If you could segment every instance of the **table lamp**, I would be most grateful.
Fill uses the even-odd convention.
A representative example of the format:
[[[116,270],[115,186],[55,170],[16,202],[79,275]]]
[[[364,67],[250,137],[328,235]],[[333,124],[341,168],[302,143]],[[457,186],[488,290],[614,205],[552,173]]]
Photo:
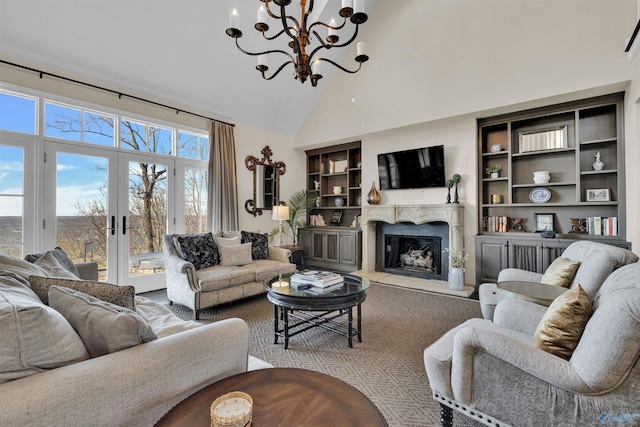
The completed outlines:
[[[281,246],[281,235],[283,230],[282,225],[282,221],[289,219],[289,208],[284,202],[280,202],[278,205],[274,205],[272,209],[272,220],[279,220],[279,228],[277,246]]]

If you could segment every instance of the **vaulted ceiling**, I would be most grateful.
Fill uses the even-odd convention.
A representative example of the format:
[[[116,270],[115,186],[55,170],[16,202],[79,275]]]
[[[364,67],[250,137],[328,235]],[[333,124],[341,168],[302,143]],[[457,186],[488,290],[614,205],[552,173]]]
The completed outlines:
[[[86,79],[174,105],[197,109],[221,119],[240,122],[286,135],[295,134],[332,75],[331,67],[325,67],[325,77],[314,89],[308,81],[303,84],[293,78],[293,66],[288,66],[273,81],[264,81],[256,69],[256,59],[242,54],[226,34],[231,10],[238,9],[244,36],[239,42],[248,50],[273,49],[254,28],[259,0],[134,0],[0,0],[0,58],[32,66],[36,65],[72,78]],[[336,16],[342,2],[335,0],[316,0],[314,12],[324,21]],[[334,49],[331,58],[350,68],[355,68],[355,46],[344,49]],[[299,4],[294,0],[289,7],[293,15],[299,18]],[[371,13],[376,0],[367,0],[367,13]],[[365,25],[383,25],[370,19]],[[275,60],[269,64],[272,70],[278,67]]]

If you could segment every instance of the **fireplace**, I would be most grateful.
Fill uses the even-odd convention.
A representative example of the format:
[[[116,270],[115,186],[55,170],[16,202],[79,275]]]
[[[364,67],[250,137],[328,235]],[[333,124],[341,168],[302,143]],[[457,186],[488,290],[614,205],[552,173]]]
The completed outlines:
[[[378,242],[376,250],[376,271],[425,279],[446,280],[448,269],[448,257],[442,255],[442,250],[448,247],[448,224],[441,222],[433,222],[422,224],[405,223],[389,224],[379,222],[376,226],[376,241]]]
[[[441,205],[380,205],[363,206],[362,226],[363,232],[363,254],[362,269],[364,273],[383,272],[395,275],[403,275],[428,279],[446,281],[448,274],[448,257],[444,249],[460,250],[464,249],[464,207],[459,204],[445,204]],[[409,254],[419,260],[418,264],[427,263],[421,257],[427,258],[426,246],[430,246],[434,257],[432,269],[436,271],[413,271],[409,268],[400,267],[400,262],[386,261],[385,252],[397,252],[399,258],[402,253],[413,250],[426,252]],[[394,236],[405,238],[405,241],[395,239]],[[401,245],[397,248],[387,246],[396,244]]]

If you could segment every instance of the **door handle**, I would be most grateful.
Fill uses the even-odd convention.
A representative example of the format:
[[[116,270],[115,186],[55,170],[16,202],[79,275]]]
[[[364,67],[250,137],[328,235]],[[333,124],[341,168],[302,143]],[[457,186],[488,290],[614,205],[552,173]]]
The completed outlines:
[[[107,227],[106,230],[110,230],[111,231],[111,235],[115,235],[116,231],[116,222],[115,215],[111,216],[111,227]]]
[[[127,228],[128,229],[126,225],[127,217],[125,216],[123,216],[123,223],[122,234],[125,235],[126,235]]]

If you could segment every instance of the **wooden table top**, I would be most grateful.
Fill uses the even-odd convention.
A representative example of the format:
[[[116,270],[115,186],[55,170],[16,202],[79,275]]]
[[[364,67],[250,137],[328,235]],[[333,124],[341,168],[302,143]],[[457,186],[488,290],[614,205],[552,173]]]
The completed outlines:
[[[515,281],[505,281],[497,283],[497,287],[502,290],[519,298],[537,303],[543,305],[549,306],[554,299],[568,290],[567,288],[535,282]]]
[[[195,393],[180,403],[164,416],[156,425],[164,427],[169,426],[211,426],[210,406],[217,397],[232,391],[241,391],[251,395],[254,404],[252,426],[258,427],[301,426],[312,427],[341,426],[361,426],[365,427],[387,426],[385,419],[375,405],[367,397],[354,387],[336,378],[315,371],[293,368],[270,368],[243,373],[219,381]]]

